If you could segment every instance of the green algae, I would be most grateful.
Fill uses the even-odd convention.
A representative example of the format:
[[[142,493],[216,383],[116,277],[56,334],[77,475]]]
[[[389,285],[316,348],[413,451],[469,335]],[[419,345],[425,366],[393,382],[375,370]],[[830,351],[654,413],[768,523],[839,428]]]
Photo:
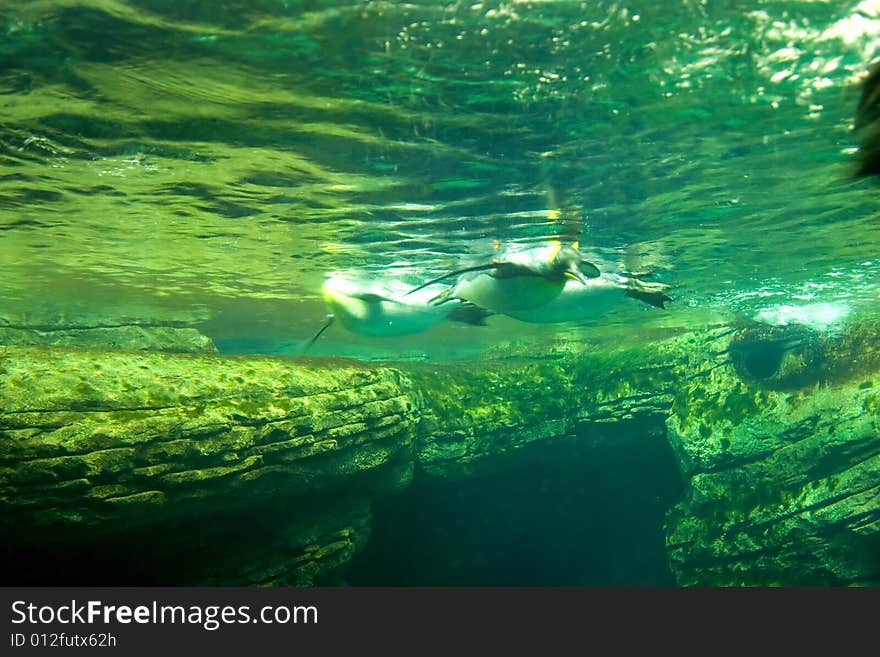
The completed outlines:
[[[250,581],[316,581],[344,567],[366,535],[350,541],[345,534],[368,526],[368,510],[355,519],[335,501],[354,487],[361,501],[409,487],[415,477],[452,479],[490,472],[515,450],[564,437],[593,435],[592,427],[604,427],[594,449],[615,450],[614,434],[648,418],[663,427],[689,485],[667,520],[667,550],[679,583],[766,584],[871,580],[872,574],[846,562],[876,536],[880,522],[868,521],[879,507],[873,484],[880,469],[880,401],[866,374],[791,391],[740,378],[733,365],[718,358],[730,335],[708,331],[673,336],[652,345],[600,350],[581,344],[547,357],[514,356],[480,362],[373,364],[317,359],[236,358],[37,347],[1,347],[0,389],[6,402],[0,413],[0,504],[8,521],[27,525],[34,541],[59,533],[82,540],[122,540],[123,533],[145,531],[195,515],[243,512],[243,507],[262,507],[278,496],[298,500],[293,524],[306,507],[326,510],[321,539],[291,533],[288,537],[297,547],[285,558],[267,553],[264,569]],[[824,352],[845,360],[857,356],[838,345]],[[27,375],[37,366],[44,372],[39,378]]]

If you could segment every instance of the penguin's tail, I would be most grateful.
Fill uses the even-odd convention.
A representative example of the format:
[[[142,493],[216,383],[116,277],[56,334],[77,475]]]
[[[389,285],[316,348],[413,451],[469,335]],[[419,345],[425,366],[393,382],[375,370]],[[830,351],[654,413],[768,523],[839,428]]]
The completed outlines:
[[[658,308],[665,309],[665,303],[674,300],[666,294],[666,290],[670,289],[669,285],[658,283],[649,283],[633,278],[628,281],[626,295]]]
[[[449,311],[447,316],[450,320],[464,323],[476,326],[486,326],[486,318],[494,314],[490,311],[470,303],[464,303]]]

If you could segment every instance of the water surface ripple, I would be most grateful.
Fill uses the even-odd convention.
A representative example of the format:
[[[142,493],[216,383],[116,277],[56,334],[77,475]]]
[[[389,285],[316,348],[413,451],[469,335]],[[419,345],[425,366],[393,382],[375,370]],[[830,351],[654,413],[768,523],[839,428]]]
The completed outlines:
[[[320,284],[326,272],[358,269],[416,281],[492,255],[498,244],[575,238],[594,257],[645,271],[674,286],[676,302],[667,313],[625,308],[619,327],[692,326],[734,314],[750,315],[773,303],[844,303],[870,313],[876,294],[877,184],[851,179],[856,139],[850,130],[859,84],[880,42],[880,2],[739,1],[627,2],[300,2],[276,0],[188,3],[165,0],[38,1],[0,6],[0,290],[3,321],[88,321],[92,315],[206,322],[221,335],[303,340],[321,319]],[[540,328],[541,335],[572,327]]]

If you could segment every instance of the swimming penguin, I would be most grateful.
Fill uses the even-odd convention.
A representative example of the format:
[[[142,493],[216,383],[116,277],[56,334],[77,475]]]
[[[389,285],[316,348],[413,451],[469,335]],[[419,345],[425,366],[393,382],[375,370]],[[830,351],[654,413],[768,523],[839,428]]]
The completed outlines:
[[[485,318],[491,313],[467,303],[457,303],[450,307],[439,307],[428,302],[437,295],[436,289],[425,288],[416,294],[406,295],[400,283],[381,284],[374,281],[362,281],[333,274],[322,284],[322,296],[330,311],[325,324],[306,345],[307,350],[336,319],[349,331],[366,336],[397,336],[421,332],[446,319],[477,325],[485,325]]]
[[[478,307],[497,313],[504,313],[538,307],[550,302],[560,294],[569,279],[585,286],[587,280],[599,277],[601,272],[595,265],[587,261],[577,249],[577,245],[565,245],[555,242],[551,244],[511,252],[489,263],[456,270],[415,288],[414,292],[455,275],[460,276],[454,285],[433,299],[432,303],[441,304],[454,299],[466,301]]]
[[[665,284],[642,281],[633,277],[604,272],[598,277],[587,280],[583,283],[568,281],[559,295],[545,305],[535,308],[510,311],[505,314],[521,321],[533,323],[552,323],[585,320],[599,316],[622,301],[625,297],[631,297],[656,307],[665,308],[665,303],[672,300],[665,292],[671,287]]]

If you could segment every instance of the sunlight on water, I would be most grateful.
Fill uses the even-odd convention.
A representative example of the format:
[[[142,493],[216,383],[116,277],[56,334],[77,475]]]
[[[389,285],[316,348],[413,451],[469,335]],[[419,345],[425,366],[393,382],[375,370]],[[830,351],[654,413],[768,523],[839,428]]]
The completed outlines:
[[[46,1],[0,9],[3,102],[0,291],[7,301],[0,319],[6,323],[157,321],[199,325],[221,340],[248,339],[270,350],[309,339],[326,311],[320,286],[333,271],[381,274],[412,286],[446,271],[493,258],[500,248],[563,238],[618,271],[640,271],[673,288],[668,311],[623,306],[582,326],[591,331],[659,326],[695,326],[797,304],[841,304],[866,313],[876,296],[873,237],[877,214],[870,184],[850,180],[855,140],[850,131],[858,84],[876,50],[880,11],[876,2],[822,3],[759,2],[746,13],[735,3],[682,2],[631,9],[612,2],[416,3],[302,4],[267,1],[209,9],[166,2]],[[544,329],[494,317],[486,328],[445,326],[435,329],[451,344],[490,346],[512,335],[543,341],[578,330],[575,324]],[[334,331],[327,336],[329,351],[361,339]]]

